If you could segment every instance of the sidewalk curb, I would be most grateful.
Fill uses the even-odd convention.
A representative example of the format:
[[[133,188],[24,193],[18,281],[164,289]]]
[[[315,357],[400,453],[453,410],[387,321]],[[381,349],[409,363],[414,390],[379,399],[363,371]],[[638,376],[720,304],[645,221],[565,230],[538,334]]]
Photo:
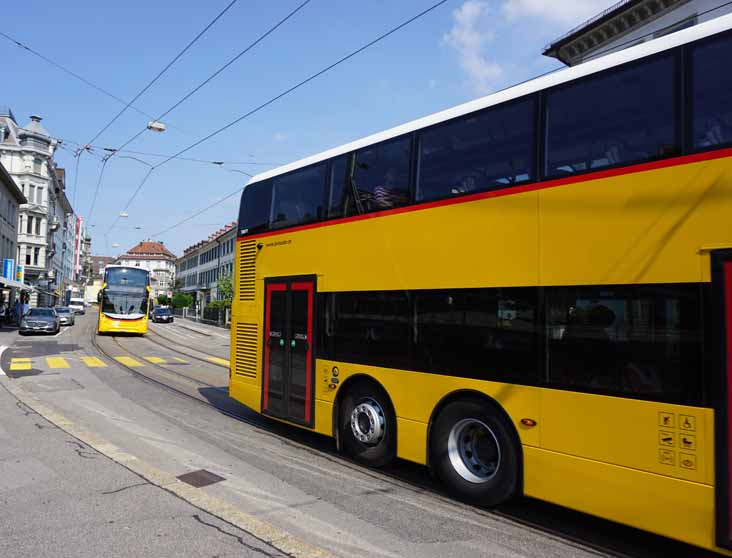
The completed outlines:
[[[156,468],[144,462],[135,456],[126,452],[94,433],[79,427],[62,415],[39,401],[36,397],[13,385],[12,380],[8,380],[0,366],[0,383],[6,390],[23,404],[65,432],[153,485],[222,520],[250,534],[261,541],[294,558],[329,558],[333,555],[298,539],[286,531],[252,515],[241,511],[222,499],[210,495],[181,481],[171,474]],[[7,348],[0,348],[0,354]]]

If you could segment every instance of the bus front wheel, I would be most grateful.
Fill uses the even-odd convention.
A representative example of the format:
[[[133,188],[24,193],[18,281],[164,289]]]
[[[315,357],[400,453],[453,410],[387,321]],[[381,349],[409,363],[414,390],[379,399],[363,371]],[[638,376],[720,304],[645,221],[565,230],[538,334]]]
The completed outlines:
[[[396,418],[390,401],[383,391],[376,384],[360,381],[349,388],[342,402],[340,420],[340,434],[344,451],[356,460],[373,467],[384,467],[396,458]]]
[[[519,448],[509,424],[490,404],[477,400],[461,400],[450,403],[439,413],[432,427],[430,464],[437,477],[447,486],[450,491],[463,501],[484,506],[495,506],[509,499],[517,492],[519,484]]]

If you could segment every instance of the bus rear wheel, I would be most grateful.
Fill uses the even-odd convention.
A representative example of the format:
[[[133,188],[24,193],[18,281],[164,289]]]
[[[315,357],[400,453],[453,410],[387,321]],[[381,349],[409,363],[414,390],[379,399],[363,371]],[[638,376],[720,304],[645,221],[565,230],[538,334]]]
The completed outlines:
[[[439,413],[432,427],[430,450],[430,462],[432,470],[454,495],[463,501],[484,506],[495,506],[509,499],[516,494],[519,486],[519,475],[520,451],[509,424],[489,403],[471,399],[451,402]]]
[[[359,382],[349,388],[342,401],[339,425],[342,444],[345,452],[354,459],[372,467],[384,467],[396,458],[396,418],[390,401],[381,388],[370,382]]]

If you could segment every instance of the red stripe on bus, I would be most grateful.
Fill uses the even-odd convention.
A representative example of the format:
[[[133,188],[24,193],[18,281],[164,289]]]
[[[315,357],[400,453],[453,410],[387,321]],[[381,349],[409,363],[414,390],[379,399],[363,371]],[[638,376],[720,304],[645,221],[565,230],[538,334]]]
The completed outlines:
[[[608,178],[694,163],[713,160],[732,156],[732,147],[717,150],[644,163],[613,169],[533,183],[517,187],[485,192],[430,202],[419,203],[404,207],[374,212],[366,214],[340,218],[312,223],[284,229],[237,237],[237,240],[255,239],[363,220],[384,216],[393,215],[452,205],[552,188],[583,182]]]
[[[297,282],[292,284],[292,290],[305,290],[308,294],[308,314],[307,327],[308,349],[306,353],[306,374],[305,397],[305,422],[309,423],[311,419],[311,400],[312,378],[312,349],[313,343],[312,334],[313,312],[313,284],[309,282]]]
[[[732,261],[726,261],[724,265],[725,320],[726,356],[727,409],[727,433],[728,437],[727,446],[727,461],[728,475],[732,461]],[[727,479],[728,495],[728,506],[732,501],[732,479]],[[732,514],[728,515],[728,538],[732,538]]]

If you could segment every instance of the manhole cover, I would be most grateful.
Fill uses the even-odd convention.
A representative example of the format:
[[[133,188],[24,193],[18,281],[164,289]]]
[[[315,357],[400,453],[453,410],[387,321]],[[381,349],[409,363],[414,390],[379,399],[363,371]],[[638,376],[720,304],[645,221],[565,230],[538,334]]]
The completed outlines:
[[[225,480],[224,478],[206,470],[199,470],[181,475],[176,478],[188,484],[198,488],[203,487]]]

